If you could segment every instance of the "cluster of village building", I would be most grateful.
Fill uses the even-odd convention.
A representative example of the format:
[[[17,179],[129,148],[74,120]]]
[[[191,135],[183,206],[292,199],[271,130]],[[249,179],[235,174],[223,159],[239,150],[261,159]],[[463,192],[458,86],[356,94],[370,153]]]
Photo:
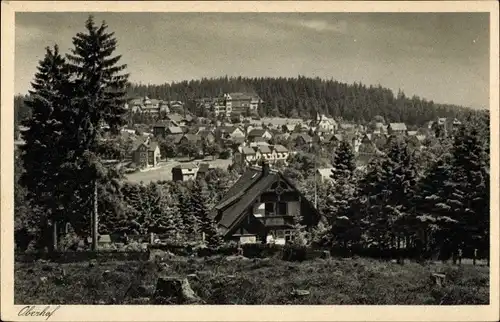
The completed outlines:
[[[289,156],[304,147],[316,144],[323,146],[334,146],[345,140],[350,143],[360,163],[365,163],[378,154],[391,136],[404,136],[417,148],[423,149],[427,138],[434,135],[438,127],[444,135],[461,123],[456,119],[439,118],[416,130],[409,130],[405,123],[394,123],[372,122],[369,126],[344,122],[338,122],[333,118],[318,114],[315,119],[267,118],[241,117],[236,124],[229,117],[212,121],[200,117],[196,117],[184,111],[173,112],[169,110],[163,120],[149,127],[149,131],[138,137],[132,153],[132,161],[140,167],[156,167],[162,158],[156,138],[161,138],[177,145],[188,144],[199,146],[203,144],[217,144],[228,152],[234,164],[249,166],[256,165],[262,158],[272,165],[281,162],[286,165]],[[238,111],[242,107],[254,109],[262,102],[258,97],[240,93],[230,93],[216,99],[203,99],[198,102],[207,108],[222,110],[217,100],[224,102],[225,110]],[[197,166],[191,163],[186,163],[175,169],[174,180],[184,180],[194,177]],[[136,107],[138,111],[148,111],[150,107],[136,102],[151,102],[161,107],[162,101],[146,98],[132,100],[129,106]],[[329,169],[319,169],[318,173],[327,173]],[[122,131],[134,133],[134,129],[125,129]],[[200,149],[199,158],[206,157]],[[183,106],[182,102],[176,102],[177,106]]]
[[[159,140],[167,140],[177,146],[189,144],[199,148],[198,153],[189,156],[178,154],[175,159],[186,162],[173,169],[172,174],[173,180],[187,180],[195,176],[200,168],[189,160],[217,158],[217,155],[208,155],[201,149],[203,145],[217,145],[228,154],[234,164],[245,166],[256,165],[262,158],[272,165],[278,163],[286,165],[290,155],[305,147],[315,145],[331,147],[343,141],[350,142],[360,164],[365,163],[378,154],[390,136],[406,136],[416,148],[425,148],[426,138],[435,135],[436,129],[440,129],[444,135],[461,123],[456,119],[439,118],[416,130],[409,130],[405,123],[394,123],[372,122],[369,126],[338,121],[325,115],[318,115],[313,119],[243,117],[240,113],[244,110],[254,112],[263,101],[256,95],[243,93],[228,93],[215,98],[197,100],[198,107],[209,109],[219,116],[221,112],[225,117],[210,120],[202,117],[196,117],[185,111],[183,101],[167,101],[143,97],[129,100],[125,107],[133,113],[165,114],[161,121],[152,125],[145,125],[147,130],[138,135],[136,128],[122,128],[122,134],[130,136],[134,141],[130,157],[133,165],[137,168],[157,167],[166,156],[162,155]],[[241,116],[236,124],[230,116],[235,113]],[[329,173],[330,169],[319,169],[318,174]]]
[[[217,117],[222,116],[229,117],[238,114],[251,114],[256,112],[260,104],[263,103],[262,99],[256,94],[236,92],[234,93],[226,93],[213,98],[204,98],[196,100],[198,108],[206,110],[212,113]],[[132,112],[148,113],[155,115],[162,113],[178,113],[184,111],[184,103],[180,101],[176,101],[153,99],[146,96],[130,100],[125,107]]]

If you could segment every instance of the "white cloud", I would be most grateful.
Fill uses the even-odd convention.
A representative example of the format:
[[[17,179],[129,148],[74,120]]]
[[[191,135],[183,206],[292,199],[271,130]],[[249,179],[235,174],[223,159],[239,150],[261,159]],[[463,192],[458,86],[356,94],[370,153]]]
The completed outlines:
[[[326,21],[322,20],[302,20],[297,23],[301,26],[321,32],[324,31],[331,31],[339,33],[345,33],[347,30],[347,24],[345,21],[331,22]]]

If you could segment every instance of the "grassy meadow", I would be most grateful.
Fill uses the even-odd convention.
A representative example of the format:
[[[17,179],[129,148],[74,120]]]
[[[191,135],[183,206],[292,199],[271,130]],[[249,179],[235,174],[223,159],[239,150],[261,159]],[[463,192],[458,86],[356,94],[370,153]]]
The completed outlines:
[[[175,161],[169,161],[167,162],[162,162],[158,168],[152,169],[148,169],[145,171],[141,171],[128,174],[126,176],[127,181],[134,183],[144,182],[145,183],[160,181],[172,181],[172,168],[182,163],[181,162]],[[231,159],[219,159],[211,161],[204,161],[196,160],[191,163],[208,163],[212,167],[227,169],[230,164],[233,163]]]
[[[466,264],[459,266],[437,263],[422,264],[410,262],[401,265],[391,262],[362,258],[343,259],[339,258],[320,259],[302,262],[287,262],[273,258],[265,259],[235,259],[229,262],[227,257],[191,258],[174,256],[166,260],[143,262],[103,262],[93,266],[88,262],[61,264],[43,262],[27,263],[15,263],[15,304],[148,304],[154,293],[156,280],[159,274],[170,276],[187,277],[194,292],[207,304],[270,304],[274,305],[291,304],[318,305],[361,305],[365,304],[384,305],[432,305],[489,304],[489,267]],[[431,273],[440,272],[446,274],[446,282],[441,288],[430,282]],[[291,293],[296,289],[309,291],[309,295],[297,297]]]

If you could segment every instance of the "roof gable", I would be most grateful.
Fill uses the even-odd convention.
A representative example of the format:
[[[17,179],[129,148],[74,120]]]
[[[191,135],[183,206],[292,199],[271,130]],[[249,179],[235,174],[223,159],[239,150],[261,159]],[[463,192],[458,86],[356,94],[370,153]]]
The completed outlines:
[[[218,224],[225,229],[225,234],[230,233],[248,214],[247,209],[252,206],[256,199],[276,182],[281,180],[293,190],[298,192],[303,200],[308,203],[312,210],[313,208],[316,215],[320,215],[308,199],[304,197],[302,193],[296,188],[294,184],[279,172],[273,170],[266,176],[261,175],[261,169],[251,168],[245,172],[237,183],[231,187],[226,196],[215,208],[211,218],[216,218],[218,210],[222,212],[222,216]]]

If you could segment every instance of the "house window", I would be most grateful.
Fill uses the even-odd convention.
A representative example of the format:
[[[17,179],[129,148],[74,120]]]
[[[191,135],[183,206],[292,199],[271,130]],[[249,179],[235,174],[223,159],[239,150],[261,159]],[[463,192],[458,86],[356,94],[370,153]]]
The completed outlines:
[[[285,202],[278,202],[277,205],[277,214],[280,215],[287,215],[287,203]]]
[[[276,238],[284,239],[283,238],[285,237],[284,232],[283,230],[276,230],[275,234]]]
[[[274,203],[265,203],[265,213],[266,215],[270,215],[274,214]]]
[[[291,230],[286,230],[284,231],[285,241],[287,242],[291,242],[293,239],[293,231]]]

